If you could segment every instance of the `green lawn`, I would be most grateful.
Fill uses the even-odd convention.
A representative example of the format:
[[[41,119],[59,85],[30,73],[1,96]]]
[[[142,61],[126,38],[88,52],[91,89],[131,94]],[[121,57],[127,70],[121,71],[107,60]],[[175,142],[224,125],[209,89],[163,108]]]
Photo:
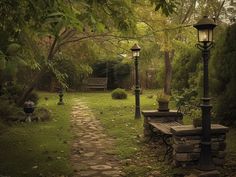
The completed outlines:
[[[72,136],[69,130],[70,122],[69,124],[69,119],[71,108],[73,104],[73,95],[70,94],[66,96],[68,100],[66,106],[57,106],[58,98],[55,94],[44,93],[40,94],[41,98],[38,106],[43,106],[49,109],[52,113],[52,120],[47,122],[41,122],[37,123],[33,122],[29,123],[23,123],[13,124],[2,132],[0,135],[0,176],[3,175],[14,177],[24,177],[28,176],[32,177],[39,176],[51,176],[68,175],[72,174],[72,170],[69,163],[68,159],[70,150],[69,142]],[[45,96],[49,97],[48,101],[44,100]]]
[[[143,129],[143,119],[134,119],[134,109],[135,111],[134,102],[135,98],[133,94],[129,93],[128,98],[124,100],[115,100],[111,99],[111,93],[83,93],[80,95],[80,99],[87,103],[94,113],[100,120],[108,134],[114,138],[116,142],[115,153],[122,159],[128,159],[132,162],[127,165],[124,165],[124,170],[129,177],[144,176],[151,171],[161,171],[163,177],[171,176],[176,173],[181,169],[172,169],[170,165],[163,163],[159,162],[158,159],[157,154],[150,152],[150,150],[145,144],[142,139]],[[144,94],[140,97],[141,103],[141,110],[157,109],[156,100],[156,91],[144,91]],[[174,108],[174,104],[172,102],[170,107]]]
[[[81,94],[81,99],[88,104],[93,111],[96,116],[100,119],[108,134],[116,139],[117,145],[118,145],[116,150],[121,158],[126,158],[135,152],[139,150],[140,146],[136,146],[139,142],[137,140],[137,135],[142,135],[143,129],[143,119],[134,120],[134,95],[129,94],[127,100],[117,100],[111,99],[111,93],[87,93],[85,94]],[[146,96],[149,95],[153,95],[152,91],[147,93],[141,96],[141,109],[156,109],[155,101],[155,97],[151,98],[151,99]]]
[[[72,176],[73,172],[71,168],[69,160],[70,150],[70,142],[73,136],[73,132],[70,132],[70,123],[69,121],[71,109],[75,103],[73,98],[78,98],[87,103],[104,127],[108,135],[112,136],[115,140],[116,146],[113,153],[117,154],[122,159],[129,159],[129,164],[123,164],[125,172],[131,177],[142,176],[150,171],[161,171],[164,177],[170,176],[181,169],[172,169],[169,164],[158,162],[156,154],[153,154],[149,147],[146,146],[141,137],[143,133],[143,119],[134,120],[134,96],[130,92],[127,100],[112,100],[110,92],[98,92],[96,93],[69,93],[64,96],[65,106],[57,106],[58,96],[54,93],[40,93],[41,98],[38,106],[42,106],[51,110],[52,114],[52,120],[47,122],[38,122],[12,124],[7,128],[0,123],[0,175],[7,175],[13,177],[28,177],[43,176],[48,177],[64,175],[67,176]],[[156,109],[156,91],[145,91],[141,98],[141,109]],[[236,136],[236,132],[233,128],[228,135],[227,141],[228,145],[228,151],[231,154],[236,154],[236,141],[232,137]],[[44,98],[46,96],[50,99],[46,101]],[[175,108],[172,102],[170,107]],[[185,122],[190,122],[190,120],[185,120]]]

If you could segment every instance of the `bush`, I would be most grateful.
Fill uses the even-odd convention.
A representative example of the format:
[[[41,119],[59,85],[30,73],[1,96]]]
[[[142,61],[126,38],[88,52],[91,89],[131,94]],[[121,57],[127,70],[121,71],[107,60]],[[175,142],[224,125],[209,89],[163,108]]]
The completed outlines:
[[[236,55],[236,23],[230,26],[229,26],[226,32],[221,34],[220,39],[215,43],[217,44],[210,61],[211,61],[211,70],[213,78],[212,80],[214,81],[211,88],[212,88],[213,94],[216,98],[214,108],[216,118],[222,123],[228,125],[235,125],[236,123],[236,91],[235,93],[236,87],[236,59],[235,61]]]
[[[0,102],[0,119],[4,120],[5,121],[21,121],[25,119],[25,115],[22,108],[17,107],[15,104],[8,102],[10,101],[4,100],[1,99]]]
[[[40,121],[38,120],[42,121],[46,121],[50,120],[51,116],[51,115],[50,111],[45,108],[41,107],[38,108],[37,107],[33,114],[33,120],[35,120]]]
[[[5,124],[1,119],[0,122],[0,134],[6,130],[7,128],[7,124]]]
[[[127,98],[127,94],[124,89],[118,88],[112,91],[112,96],[111,94],[112,98],[113,99],[126,99]]]
[[[1,96],[2,98],[5,97],[5,99],[11,100],[12,102],[16,103],[17,101],[21,96],[24,92],[24,87],[22,85],[14,84],[10,84],[6,86],[5,86],[3,90],[3,95]],[[39,97],[37,93],[33,91],[34,92],[31,92],[28,96],[25,101],[30,100],[34,102],[36,104],[38,103]]]
[[[5,99],[11,100],[11,101],[16,103],[17,99],[23,94],[23,86],[14,84],[13,83],[10,83],[6,84],[3,88],[3,96],[1,97],[5,97]]]

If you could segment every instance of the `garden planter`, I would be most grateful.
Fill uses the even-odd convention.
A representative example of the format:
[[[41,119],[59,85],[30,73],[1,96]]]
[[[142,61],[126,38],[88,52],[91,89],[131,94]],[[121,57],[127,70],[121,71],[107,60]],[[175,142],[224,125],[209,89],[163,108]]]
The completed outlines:
[[[24,105],[23,109],[26,114],[26,117],[25,121],[31,122],[31,116],[34,111],[35,107],[35,106],[34,102],[30,101],[26,101],[24,104]]]
[[[169,111],[168,104],[170,103],[167,101],[158,101],[158,106],[159,104],[158,111]]]

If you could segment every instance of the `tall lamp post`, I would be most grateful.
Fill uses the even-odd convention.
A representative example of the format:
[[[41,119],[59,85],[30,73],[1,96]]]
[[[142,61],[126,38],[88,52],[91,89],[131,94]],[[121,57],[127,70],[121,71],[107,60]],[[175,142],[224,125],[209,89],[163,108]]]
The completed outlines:
[[[198,31],[198,44],[196,44],[197,48],[198,48],[202,51],[203,65],[203,95],[201,107],[202,111],[202,130],[201,145],[201,149],[199,163],[199,169],[205,171],[211,170],[214,169],[214,165],[212,160],[211,147],[211,118],[210,111],[212,107],[210,104],[209,91],[208,70],[208,66],[209,54],[210,50],[213,46],[213,30],[216,26],[215,22],[211,19],[210,19],[206,16],[203,17],[203,18],[199,20],[199,22],[194,25],[193,25]]]
[[[133,58],[134,56],[135,70],[135,118],[137,119],[141,118],[140,103],[140,85],[139,81],[138,68],[138,59],[140,52],[141,49],[139,45],[135,44],[134,45],[131,49],[132,53]]]

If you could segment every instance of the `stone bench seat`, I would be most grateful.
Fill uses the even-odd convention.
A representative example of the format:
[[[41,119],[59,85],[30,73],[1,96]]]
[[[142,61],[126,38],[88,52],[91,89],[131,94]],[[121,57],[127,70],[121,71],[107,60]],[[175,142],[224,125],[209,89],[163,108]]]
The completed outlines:
[[[165,122],[159,122],[151,121],[153,122],[149,122],[149,124],[158,130],[162,133],[168,135],[172,135],[171,128],[174,126],[182,126],[182,124],[179,124],[181,123],[175,121]]]
[[[165,146],[165,153],[162,161],[164,161],[165,160],[168,155],[170,160],[172,155],[173,150],[171,141],[169,140],[172,138],[171,127],[174,126],[180,126],[181,124],[183,115],[179,112],[176,110],[164,111],[152,110],[149,110],[145,111],[141,111],[144,116],[144,134],[145,138],[149,139],[149,141],[157,137],[157,138],[161,138]]]

